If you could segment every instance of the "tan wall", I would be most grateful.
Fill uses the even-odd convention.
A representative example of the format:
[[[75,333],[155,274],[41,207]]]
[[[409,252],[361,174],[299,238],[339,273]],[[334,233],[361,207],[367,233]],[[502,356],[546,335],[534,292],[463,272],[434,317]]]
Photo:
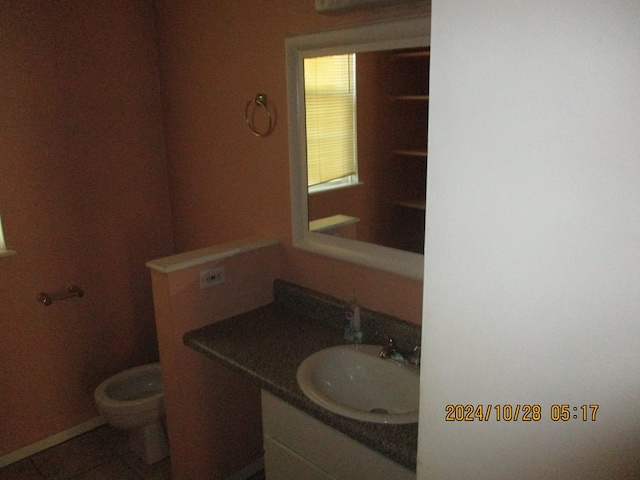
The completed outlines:
[[[17,251],[17,255],[0,260],[0,456],[96,417],[92,390],[106,377],[125,368],[157,359],[150,279],[144,262],[173,252],[157,84],[153,9],[151,0],[111,0],[107,2],[24,0],[0,3],[0,208],[8,247]],[[38,291],[59,292],[74,282],[86,291],[82,299],[65,300],[47,307],[36,303]]]
[[[285,245],[286,268],[283,274],[288,280],[346,299],[354,293],[363,305],[418,323],[422,317],[422,283],[297,251],[291,248],[290,202],[284,41],[287,36],[392,16],[424,12],[426,8],[362,12],[331,16],[316,14],[313,1],[287,0],[238,0],[231,2],[215,2],[208,0],[164,0],[157,3],[166,134],[176,245],[180,252],[258,234],[278,236]],[[278,117],[276,129],[269,138],[254,137],[245,124],[244,105],[259,92],[266,94]]]
[[[114,0],[107,2],[24,0],[0,3],[0,207],[8,246],[19,254],[0,260],[0,405],[0,456],[96,416],[91,393],[99,381],[121,369],[157,359],[149,274],[143,263],[173,253],[171,223],[179,252],[260,234],[283,240],[283,278],[345,299],[355,293],[363,305],[419,323],[421,319],[421,282],[292,250],[291,241],[284,46],[286,35],[421,11],[416,9],[328,16],[315,14],[312,1],[243,0],[224,2],[205,0],[158,0],[154,8],[151,0]],[[279,120],[272,136],[262,139],[252,136],[244,122],[244,105],[258,92],[266,92]],[[45,307],[34,302],[38,291],[58,292],[75,282],[85,290],[86,296]],[[157,15],[164,103],[161,117],[156,72],[154,10]],[[162,118],[165,123],[167,164],[164,159]],[[168,174],[171,208],[166,192]]]

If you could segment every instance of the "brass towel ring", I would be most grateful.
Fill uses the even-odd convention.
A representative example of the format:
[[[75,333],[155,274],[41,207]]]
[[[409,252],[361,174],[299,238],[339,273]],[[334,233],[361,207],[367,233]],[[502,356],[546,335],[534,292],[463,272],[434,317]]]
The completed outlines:
[[[272,115],[267,105],[267,95],[258,93],[253,100],[248,101],[245,108],[245,116],[247,124],[249,128],[255,136],[262,137],[268,136],[272,133],[274,126]],[[268,126],[267,131],[261,132],[256,129],[253,121],[253,117],[255,114],[256,109],[264,109],[268,117]],[[255,106],[251,113],[251,117],[250,119],[249,111],[252,104]]]

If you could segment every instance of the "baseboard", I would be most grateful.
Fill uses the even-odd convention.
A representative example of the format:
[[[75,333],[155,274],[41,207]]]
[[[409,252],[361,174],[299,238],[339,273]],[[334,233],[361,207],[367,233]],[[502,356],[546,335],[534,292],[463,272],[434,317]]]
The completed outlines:
[[[43,439],[39,441],[4,455],[0,457],[0,468],[24,459],[34,454],[64,442],[70,439],[85,433],[107,423],[103,417],[99,416],[88,421],[61,432]]]
[[[228,477],[224,480],[247,480],[248,478],[264,469],[264,458],[260,456],[260,458],[245,467],[239,471]]]

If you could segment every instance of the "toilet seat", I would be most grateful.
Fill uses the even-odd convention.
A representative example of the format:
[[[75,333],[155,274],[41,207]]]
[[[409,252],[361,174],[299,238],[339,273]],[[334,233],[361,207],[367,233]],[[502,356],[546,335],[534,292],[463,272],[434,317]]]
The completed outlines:
[[[123,429],[131,429],[151,423],[163,417],[165,412],[164,403],[164,396],[160,363],[155,363],[132,368],[114,375],[103,381],[96,389],[94,393],[95,402],[100,412],[112,426]]]
[[[132,408],[138,410],[153,409],[156,402],[164,396],[160,365],[158,362],[129,369],[114,375],[105,380],[96,388],[95,393],[96,402],[105,408],[112,410],[128,410]]]
[[[159,363],[155,363],[132,368],[114,375],[103,381],[94,391],[94,397],[97,408],[112,427],[129,431],[130,448],[140,456],[148,464],[154,463],[168,456],[170,452],[166,436],[166,431],[163,423],[165,414],[163,385],[161,368]]]

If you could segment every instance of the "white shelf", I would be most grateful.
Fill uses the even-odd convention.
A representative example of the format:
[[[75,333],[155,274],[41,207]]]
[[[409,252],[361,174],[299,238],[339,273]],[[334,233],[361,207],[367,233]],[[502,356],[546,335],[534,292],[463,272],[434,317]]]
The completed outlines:
[[[426,204],[424,200],[420,199],[415,200],[411,200],[397,201],[393,204],[400,207],[426,211]]]
[[[426,158],[427,156],[427,152],[426,150],[412,149],[398,149],[400,150],[395,150],[392,152],[396,155],[400,156],[413,157]]]
[[[426,50],[424,50],[409,52],[402,52],[394,55],[398,58],[413,58],[430,57],[430,49]]]
[[[397,101],[428,101],[429,99],[429,95],[393,95],[390,99]]]

